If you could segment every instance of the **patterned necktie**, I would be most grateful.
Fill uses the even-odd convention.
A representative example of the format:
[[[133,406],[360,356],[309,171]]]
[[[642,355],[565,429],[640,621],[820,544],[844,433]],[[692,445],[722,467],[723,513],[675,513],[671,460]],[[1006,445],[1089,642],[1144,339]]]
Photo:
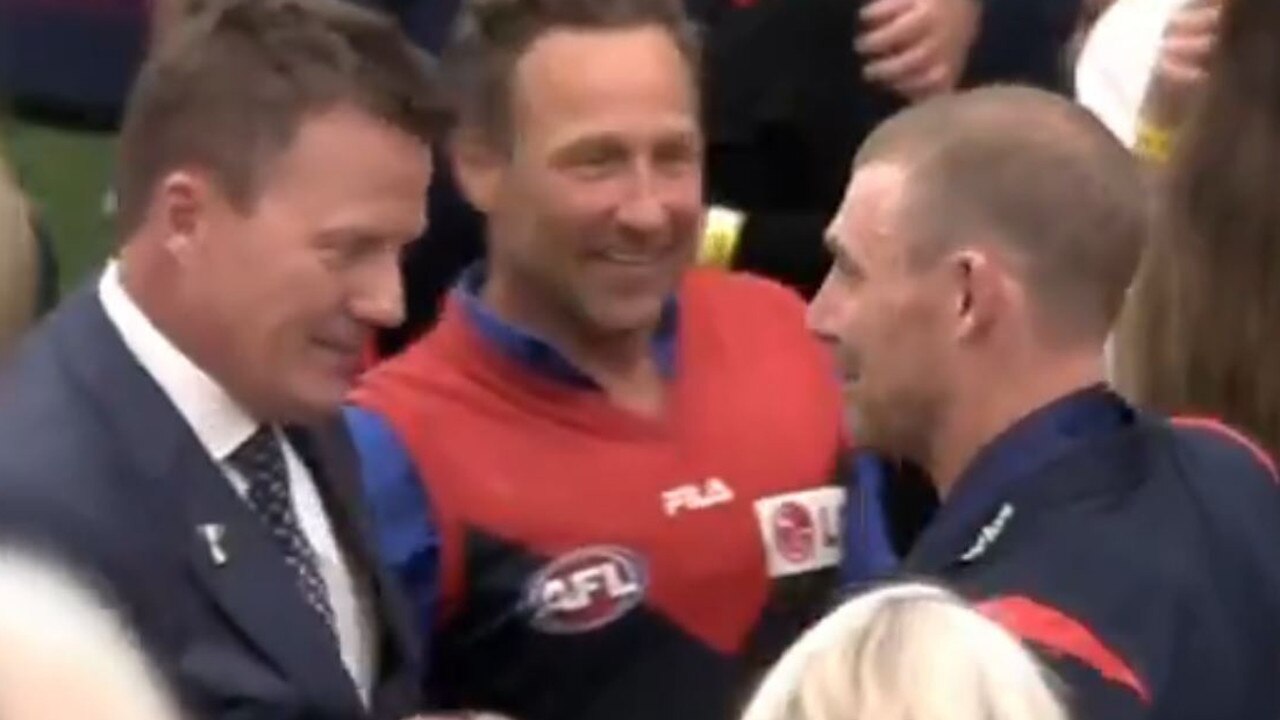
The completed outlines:
[[[286,465],[282,449],[272,429],[264,425],[232,453],[227,461],[243,475],[247,482],[246,500],[259,516],[282,551],[287,564],[296,572],[300,588],[307,603],[319,614],[331,631],[336,633],[336,624],[325,581],[320,574],[318,559],[314,549],[303,533],[293,508]]]

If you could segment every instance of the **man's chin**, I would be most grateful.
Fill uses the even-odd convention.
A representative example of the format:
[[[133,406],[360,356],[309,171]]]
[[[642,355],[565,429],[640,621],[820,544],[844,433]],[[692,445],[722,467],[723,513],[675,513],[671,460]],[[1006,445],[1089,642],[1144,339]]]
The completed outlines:
[[[656,332],[662,322],[663,301],[648,301],[639,303],[616,304],[598,307],[598,312],[592,313],[593,323],[601,334],[616,336]]]
[[[329,376],[311,383],[296,390],[281,409],[281,413],[288,416],[283,421],[304,424],[325,420],[338,414],[354,386],[346,377]]]
[[[846,406],[845,417],[845,429],[846,439],[850,446],[860,450],[867,450],[883,456],[897,456],[898,450],[883,431],[880,425],[863,413],[850,407]]]

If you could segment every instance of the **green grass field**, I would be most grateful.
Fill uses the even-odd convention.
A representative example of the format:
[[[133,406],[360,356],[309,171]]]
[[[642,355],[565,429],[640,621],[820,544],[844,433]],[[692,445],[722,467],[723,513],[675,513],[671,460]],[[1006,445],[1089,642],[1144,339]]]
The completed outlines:
[[[112,135],[68,131],[11,121],[0,128],[6,146],[21,182],[37,205],[54,241],[60,269],[60,284],[65,291],[78,284],[103,261],[113,243],[111,224],[103,209],[104,196],[109,186],[113,151]]]

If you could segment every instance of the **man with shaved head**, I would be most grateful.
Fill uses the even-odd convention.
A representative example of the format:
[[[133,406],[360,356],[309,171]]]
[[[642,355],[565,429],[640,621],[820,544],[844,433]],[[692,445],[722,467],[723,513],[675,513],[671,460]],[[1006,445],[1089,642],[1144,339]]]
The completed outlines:
[[[1103,345],[1138,263],[1148,226],[1142,175],[1126,152],[1089,113],[1049,94],[1018,88],[988,88],[931,101],[904,112],[874,133],[858,156],[846,197],[827,234],[836,262],[810,309],[809,324],[834,347],[842,370],[847,415],[854,436],[874,450],[925,469],[941,499],[941,507],[905,561],[905,571],[948,581],[1045,654],[1069,688],[1068,699],[1081,719],[1280,717],[1276,679],[1280,674],[1280,514],[1273,462],[1239,433],[1205,420],[1156,418],[1131,407],[1104,384]]]

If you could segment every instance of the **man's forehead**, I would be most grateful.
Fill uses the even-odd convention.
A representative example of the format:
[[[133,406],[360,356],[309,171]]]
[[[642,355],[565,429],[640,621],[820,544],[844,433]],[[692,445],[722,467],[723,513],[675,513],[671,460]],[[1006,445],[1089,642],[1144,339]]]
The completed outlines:
[[[639,103],[653,103],[677,107],[686,113],[696,113],[696,92],[687,63],[673,39],[664,30],[646,26],[608,30],[584,30],[556,29],[543,34],[529,47],[516,63],[514,80],[516,102],[521,104],[583,110]]]
[[[645,27],[605,31],[553,31],[540,38],[518,63],[513,109],[517,127],[523,129],[525,142],[536,136],[538,146],[562,147],[582,140],[615,139],[621,132],[633,140],[642,136],[647,142],[700,141],[696,98],[686,63],[671,38],[662,30]]]
[[[884,162],[873,162],[855,170],[840,208],[832,224],[831,233],[845,243],[850,237],[872,235],[881,238],[893,234],[893,225],[905,189],[906,171],[901,165]]]

